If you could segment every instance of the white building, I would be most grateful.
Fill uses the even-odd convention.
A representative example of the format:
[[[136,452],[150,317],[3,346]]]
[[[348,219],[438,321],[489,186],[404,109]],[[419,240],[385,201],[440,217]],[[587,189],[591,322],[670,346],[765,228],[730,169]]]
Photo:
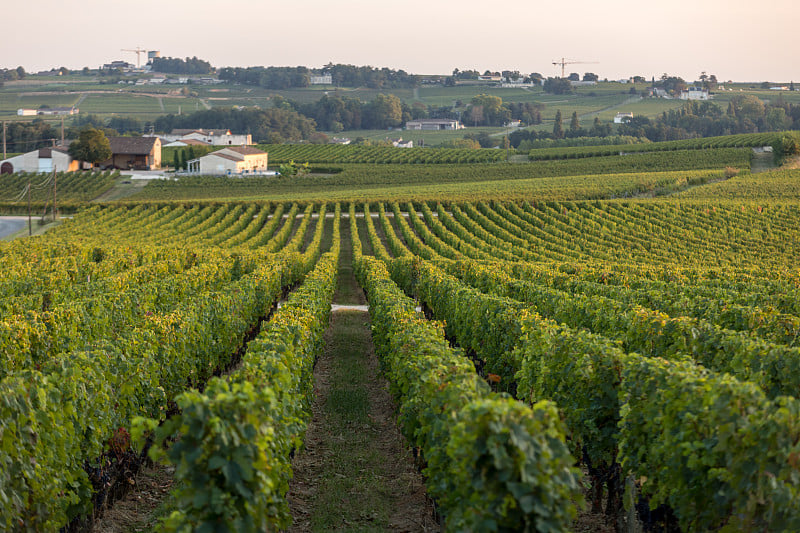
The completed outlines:
[[[324,74],[326,75],[315,76],[311,75],[308,82],[312,85],[332,85],[333,83],[331,74]]]
[[[19,116],[53,115],[74,115],[79,113],[79,109],[73,106],[68,107],[56,107],[52,108],[48,107],[37,109],[22,108],[18,109],[17,114]]]
[[[187,162],[188,173],[206,175],[234,175],[238,176],[262,174],[267,173],[268,154],[255,148],[241,146],[231,146],[208,154],[199,158]]]
[[[199,141],[192,139],[186,139],[184,140],[173,141],[162,145],[164,147],[175,147],[198,146],[212,146],[208,143],[203,141]]]
[[[672,97],[666,90],[659,88],[649,88],[649,92],[650,96],[658,98],[671,99],[672,99]]]
[[[454,130],[463,129],[464,127],[458,120],[450,119],[419,119],[406,122],[406,130],[430,130],[434,131],[439,130]]]
[[[411,140],[407,140],[405,141],[401,138],[397,139],[391,139],[391,142],[394,147],[401,148],[412,148],[413,146],[413,141]]]
[[[634,116],[632,112],[626,112],[628,113],[620,112],[618,113],[617,113],[614,119],[614,123],[617,124],[622,124],[627,122],[631,120]]]
[[[156,136],[161,137],[163,144],[179,141],[195,140],[208,144],[218,146],[248,146],[252,144],[252,134],[232,134],[229,129],[212,130],[196,129],[175,129],[169,134],[160,134]]]
[[[687,91],[682,91],[680,97],[683,100],[709,100],[709,94],[708,90],[698,87],[689,87]]]
[[[79,163],[70,156],[66,147],[62,146],[55,146],[57,147],[43,148],[22,154],[0,161],[0,173],[4,174],[18,172],[51,172],[54,168],[60,172],[65,172],[79,169]]]
[[[100,68],[103,70],[114,70],[119,69],[123,71],[132,71],[136,66],[132,64],[125,61],[118,60],[120,61],[112,61],[111,63],[105,64]]]

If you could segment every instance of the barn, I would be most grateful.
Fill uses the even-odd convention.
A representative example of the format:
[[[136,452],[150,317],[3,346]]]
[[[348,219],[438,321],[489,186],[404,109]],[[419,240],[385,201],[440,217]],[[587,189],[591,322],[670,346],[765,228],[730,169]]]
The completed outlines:
[[[42,148],[0,161],[0,173],[5,174],[17,172],[50,172],[55,169],[60,172],[79,170],[79,162],[73,159],[69,154],[66,146],[53,146],[55,147]]]
[[[161,140],[157,137],[108,137],[113,157],[100,163],[100,168],[114,168],[130,170],[153,170],[161,167]]]

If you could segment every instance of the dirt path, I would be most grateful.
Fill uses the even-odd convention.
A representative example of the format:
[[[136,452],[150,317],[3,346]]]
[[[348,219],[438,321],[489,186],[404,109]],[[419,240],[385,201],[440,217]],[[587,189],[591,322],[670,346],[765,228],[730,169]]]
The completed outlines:
[[[786,169],[800,169],[800,156],[794,156],[788,160],[784,165],[783,168]]]
[[[427,497],[423,481],[403,438],[395,425],[395,408],[385,380],[381,377],[370,334],[368,312],[355,310],[334,311],[325,339],[326,348],[316,364],[313,415],[306,436],[305,447],[294,459],[294,475],[288,496],[294,520],[289,532],[344,530],[355,531],[438,531],[439,527],[433,516],[433,506]],[[337,305],[362,305],[366,303],[352,273],[348,218],[343,220],[339,286],[334,301]]]
[[[118,501],[98,520],[93,524],[92,533],[130,533],[142,531],[152,531],[163,513],[159,512],[169,500],[169,493],[173,484],[174,467],[157,464],[152,464],[142,468],[135,476],[135,488],[122,499]]]

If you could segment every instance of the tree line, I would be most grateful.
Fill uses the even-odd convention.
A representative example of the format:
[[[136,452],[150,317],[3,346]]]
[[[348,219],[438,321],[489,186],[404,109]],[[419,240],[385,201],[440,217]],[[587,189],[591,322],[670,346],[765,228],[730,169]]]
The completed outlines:
[[[409,104],[392,94],[378,94],[371,102],[336,94],[327,94],[315,102],[301,103],[276,95],[272,97],[272,107],[267,109],[249,108],[244,109],[216,108],[185,115],[164,115],[148,123],[129,117],[101,118],[95,115],[82,115],[75,118],[66,130],[66,138],[75,140],[86,127],[98,129],[109,135],[139,135],[147,131],[168,132],[176,128],[229,129],[238,133],[250,133],[255,141],[276,144],[287,141],[309,140],[323,143],[327,138],[317,130],[336,133],[352,130],[400,128],[409,120],[431,118],[460,120],[467,126],[500,127],[518,119],[525,126],[541,124],[544,105],[533,102],[503,102],[500,97],[483,94],[476,95],[468,102],[457,101],[455,106],[427,106],[419,102]],[[567,118],[558,109],[551,131],[515,130],[510,136],[511,147],[526,149],[544,141],[599,139],[620,135],[626,137],[662,141],[733,134],[791,130],[800,130],[800,104],[785,103],[781,97],[766,103],[753,95],[735,95],[726,107],[711,101],[688,101],[679,109],[665,112],[653,119],[639,116],[617,126],[595,118],[591,123],[583,124],[575,111]],[[9,122],[6,139],[12,152],[23,152],[51,145],[54,139],[60,139],[60,131],[39,118],[29,122]],[[467,132],[458,146],[495,146],[497,138]]]
[[[329,63],[320,69],[311,69],[303,66],[291,67],[226,67],[219,70],[219,79],[247,85],[253,85],[274,90],[284,90],[294,88],[302,88],[310,86],[312,76],[331,75],[332,85],[339,87],[365,87],[374,89],[412,88],[419,85],[419,76],[411,75],[403,70],[396,70],[392,69]]]
[[[595,117],[591,125],[587,128],[582,125],[575,111],[567,123],[560,110],[557,110],[551,131],[516,131],[510,135],[511,146],[525,150],[538,146],[537,141],[576,139],[570,145],[582,145],[585,139],[616,136],[645,139],[655,142],[748,133],[794,130],[800,130],[800,105],[785,102],[780,96],[775,102],[765,102],[752,95],[735,95],[725,107],[711,101],[688,101],[681,108],[664,112],[654,119],[642,116],[637,116],[616,127]],[[584,143],[595,144],[591,140]]]
[[[164,73],[195,75],[200,74],[208,74],[212,72],[213,68],[209,62],[195,57],[186,57],[185,59],[168,57],[157,57],[152,59],[151,64],[152,71]]]
[[[265,142],[278,144],[287,141],[297,141],[309,138],[316,130],[316,124],[313,120],[290,109],[276,107],[267,109],[249,109],[217,108],[206,110],[202,110],[186,115],[166,115],[158,117],[154,122],[154,128],[156,132],[169,132],[177,128],[229,129],[233,132],[240,133],[250,133],[256,142]]]

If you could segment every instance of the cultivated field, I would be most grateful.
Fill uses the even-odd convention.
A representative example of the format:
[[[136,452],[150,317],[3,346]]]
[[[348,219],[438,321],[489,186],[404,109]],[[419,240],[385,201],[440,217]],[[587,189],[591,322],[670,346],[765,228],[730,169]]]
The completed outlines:
[[[616,82],[601,82],[595,86],[577,87],[573,95],[549,95],[540,88],[502,88],[479,84],[450,87],[424,85],[415,89],[394,89],[386,90],[316,86],[303,89],[275,90],[225,83],[217,85],[147,85],[139,86],[111,83],[105,78],[73,76],[33,76],[21,81],[7,82],[0,90],[0,118],[11,120],[32,120],[36,117],[16,117],[16,110],[22,107],[38,108],[44,104],[51,107],[77,105],[83,114],[94,114],[104,119],[111,117],[131,117],[146,121],[168,114],[185,114],[204,109],[235,106],[269,108],[275,95],[300,103],[314,103],[326,94],[371,101],[379,94],[392,93],[409,105],[415,102],[438,107],[453,107],[458,103],[467,105],[474,96],[482,93],[500,97],[504,103],[537,103],[542,105],[542,123],[532,128],[543,131],[551,131],[556,113],[560,109],[566,125],[573,112],[577,112],[583,127],[589,127],[596,116],[605,123],[611,122],[617,112],[633,112],[635,116],[654,118],[667,111],[681,107],[685,102],[678,99],[651,99],[629,94],[632,87],[640,94],[649,84],[624,84]],[[378,141],[400,137],[430,146],[462,138],[468,132],[476,134],[483,132],[499,136],[508,132],[505,128],[475,127],[465,130],[449,131],[353,130],[335,134],[353,139],[360,137]],[[723,107],[736,95],[751,94],[768,101],[779,99],[796,104],[800,102],[800,93],[759,89],[758,85],[734,84],[731,91],[719,91],[714,98]],[[61,122],[59,117],[42,117],[46,120]],[[191,95],[181,95],[180,90],[188,90]]]
[[[434,151],[440,162],[391,160],[395,153],[322,146],[305,154],[325,169],[295,178],[185,178],[152,182],[121,201],[89,203],[118,183],[118,175],[78,175],[62,179],[75,216],[39,237],[2,243],[0,393],[0,529],[54,530],[85,527],[124,503],[148,452],[171,466],[172,497],[157,496],[164,530],[284,530],[293,521],[326,529],[388,530],[421,522],[446,531],[517,531],[612,530],[618,522],[650,531],[794,531],[800,528],[800,428],[800,171],[784,168],[750,174],[751,150],[740,139],[703,146],[685,144],[631,155],[551,150],[546,161],[460,163],[461,151]],[[325,392],[337,378],[328,372],[330,342],[343,326],[331,304],[345,303],[344,279],[370,310],[353,310],[352,326],[369,340],[392,401],[385,401],[405,439],[380,446],[407,461],[435,503],[436,512],[401,507],[390,499],[396,488],[358,455],[382,437],[367,384],[354,370],[334,392]],[[17,208],[24,175],[0,189],[6,208]],[[293,158],[295,147],[272,147],[276,158]],[[303,485],[291,477],[300,464]],[[331,404],[330,418],[319,416]]]

